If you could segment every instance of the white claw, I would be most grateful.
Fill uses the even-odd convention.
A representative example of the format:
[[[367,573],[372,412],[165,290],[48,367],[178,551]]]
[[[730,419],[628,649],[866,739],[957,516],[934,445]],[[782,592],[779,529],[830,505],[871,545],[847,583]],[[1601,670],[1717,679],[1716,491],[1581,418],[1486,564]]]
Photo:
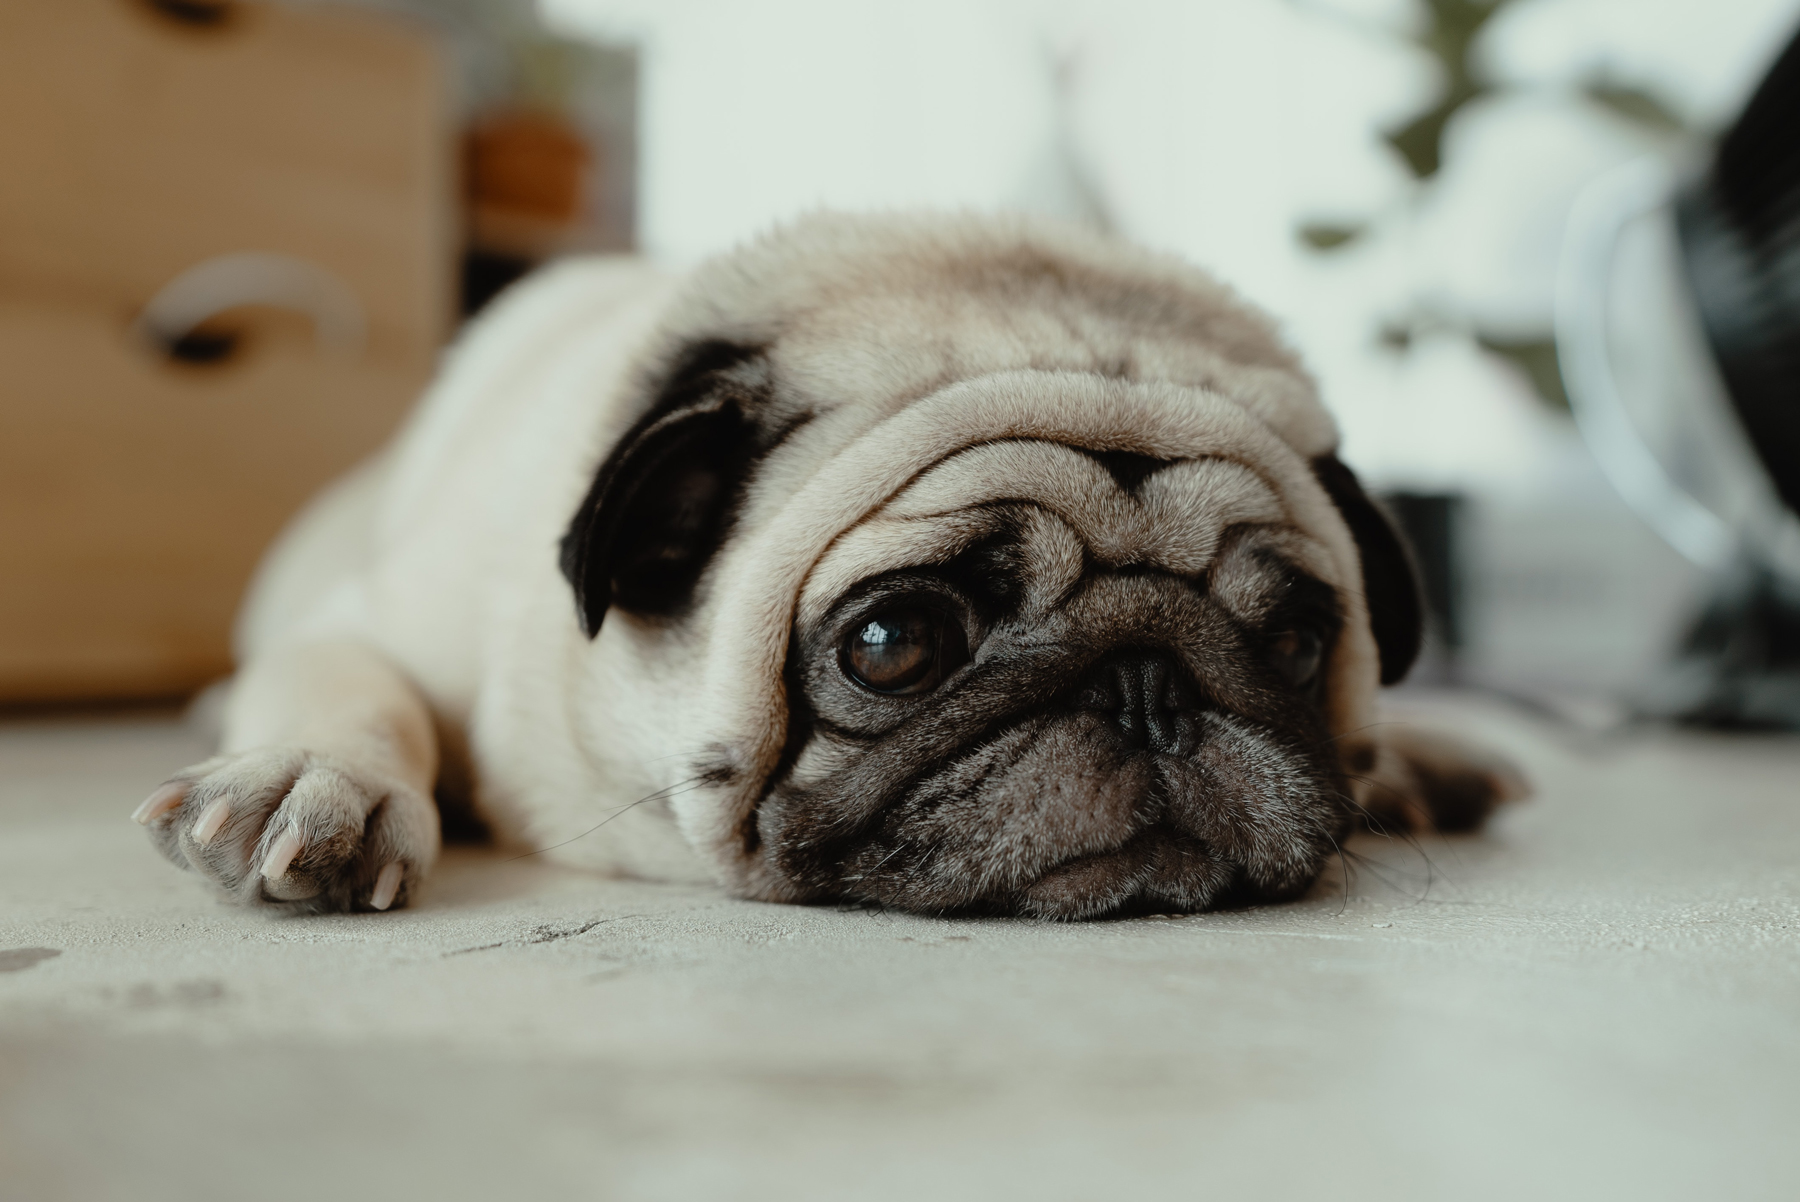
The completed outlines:
[[[193,829],[193,836],[196,842],[202,846],[208,845],[226,821],[230,813],[229,798],[219,797],[209,804],[201,814]]]
[[[378,911],[385,911],[394,901],[403,878],[403,869],[399,861],[386,864],[378,876],[370,900],[371,907]]]
[[[297,828],[291,825],[274,842],[260,870],[262,876],[271,881],[279,879],[285,875],[292,862],[305,844]]]
[[[185,796],[188,786],[181,782],[173,782],[162,786],[142,802],[135,810],[132,815],[133,820],[142,825],[146,825],[178,806]]]

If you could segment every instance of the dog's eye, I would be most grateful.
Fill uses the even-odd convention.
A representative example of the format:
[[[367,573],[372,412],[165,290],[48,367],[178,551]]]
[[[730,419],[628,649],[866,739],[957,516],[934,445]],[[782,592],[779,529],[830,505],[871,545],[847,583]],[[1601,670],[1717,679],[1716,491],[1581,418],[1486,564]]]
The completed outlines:
[[[1309,630],[1292,630],[1277,634],[1270,644],[1270,655],[1276,669],[1290,684],[1303,688],[1315,679],[1321,666],[1323,657],[1323,641],[1317,633]]]
[[[854,681],[874,691],[889,694],[914,694],[932,689],[968,656],[960,625],[938,610],[908,607],[882,611],[866,621],[847,638],[841,653],[842,668]]]

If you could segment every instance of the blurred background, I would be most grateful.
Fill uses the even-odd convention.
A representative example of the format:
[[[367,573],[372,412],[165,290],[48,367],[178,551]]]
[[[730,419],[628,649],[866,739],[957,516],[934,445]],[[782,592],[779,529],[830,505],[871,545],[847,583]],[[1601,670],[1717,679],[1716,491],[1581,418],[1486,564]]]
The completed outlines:
[[[1714,150],[1800,25],[1800,0],[921,0],[903,7],[850,0],[292,0],[5,0],[0,5],[0,704],[179,697],[230,671],[230,618],[260,550],[313,489],[377,447],[402,417],[460,324],[534,267],[560,255],[633,251],[685,265],[810,207],[960,206],[1034,210],[1114,231],[1205,265],[1276,316],[1315,372],[1344,432],[1344,455],[1410,529],[1424,567],[1436,625],[1421,681],[1493,689],[1590,725],[1703,708],[1717,678],[1680,684],[1696,620],[1788,574],[1792,523],[1729,404],[1690,287],[1676,197],[1709,172]],[[1784,725],[1779,696],[1755,712],[1713,713],[1723,724]]]

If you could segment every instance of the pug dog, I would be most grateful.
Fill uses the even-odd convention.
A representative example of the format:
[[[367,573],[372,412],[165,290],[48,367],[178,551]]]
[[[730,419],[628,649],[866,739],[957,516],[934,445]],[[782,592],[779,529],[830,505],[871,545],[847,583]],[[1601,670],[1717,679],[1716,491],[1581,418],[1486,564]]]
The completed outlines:
[[[272,551],[246,601],[220,756],[179,772],[136,811],[163,853],[241,902],[303,911],[386,910],[414,899],[438,854],[444,819],[469,807],[502,843],[616,874],[718,882],[745,898],[1068,919],[1243,905],[1303,894],[1358,824],[1466,830],[1518,788],[1509,770],[1464,748],[1379,725],[1375,693],[1405,675],[1421,644],[1421,606],[1406,549],[1335,453],[1337,434],[1310,378],[1269,321],[1197,268],[1096,233],[1021,217],[818,214],[678,277],[631,259],[572,261],[547,269],[476,322],[391,448],[312,504]]]

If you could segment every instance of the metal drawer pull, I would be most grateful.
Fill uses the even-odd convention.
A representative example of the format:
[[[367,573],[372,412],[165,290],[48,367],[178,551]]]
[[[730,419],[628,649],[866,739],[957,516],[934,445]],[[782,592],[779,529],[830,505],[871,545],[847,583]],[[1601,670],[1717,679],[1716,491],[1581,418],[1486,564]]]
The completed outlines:
[[[231,309],[250,304],[295,310],[311,320],[317,345],[328,353],[354,355],[362,349],[366,334],[365,312],[355,293],[338,277],[307,260],[270,252],[242,252],[208,259],[186,270],[159,290],[141,311],[134,326],[138,335],[164,355],[190,363],[214,363],[230,358],[238,341],[234,332],[205,329],[206,324]]]

